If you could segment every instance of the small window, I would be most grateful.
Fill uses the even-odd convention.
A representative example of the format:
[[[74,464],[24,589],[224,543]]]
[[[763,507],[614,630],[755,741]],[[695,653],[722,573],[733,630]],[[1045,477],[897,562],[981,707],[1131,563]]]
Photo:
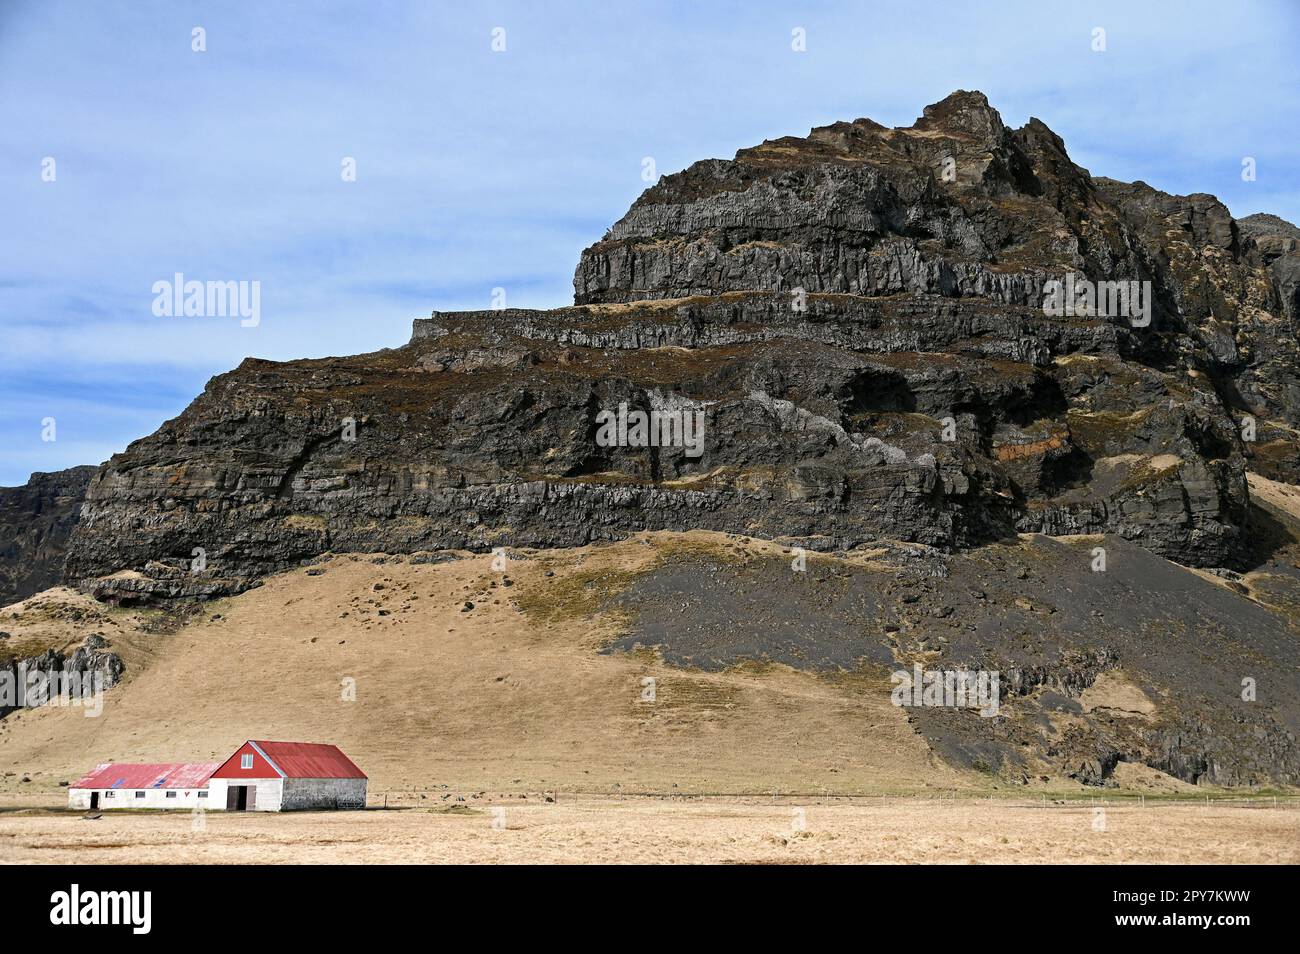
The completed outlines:
[[[177,797],[177,793],[174,791],[167,791],[164,796],[168,798],[173,798]]]
[[[253,754],[243,754],[241,757],[241,769],[247,770],[253,768]]]
[[[208,791],[201,791],[197,793],[199,798],[204,798],[208,797]]]
[[[110,790],[104,792],[104,798],[111,798],[115,797],[116,793],[117,792]]]
[[[143,791],[135,791],[135,798],[139,799],[140,798],[144,798],[146,793]]]

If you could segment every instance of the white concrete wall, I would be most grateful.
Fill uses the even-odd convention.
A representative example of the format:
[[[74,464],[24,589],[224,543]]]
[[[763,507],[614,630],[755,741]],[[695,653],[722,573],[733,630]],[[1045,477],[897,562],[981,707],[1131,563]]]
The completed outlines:
[[[256,787],[255,805],[253,811],[281,811],[284,779],[234,779],[214,778],[209,781],[210,796],[203,801],[211,803],[204,808],[221,811],[226,810],[227,803],[228,787],[244,785]]]
[[[93,790],[69,788],[69,808],[89,811],[92,791],[99,791],[98,810],[141,808],[183,810],[192,810],[197,807],[208,809],[211,796],[201,798],[198,794],[206,789],[161,789],[153,788],[140,790],[130,789]],[[138,799],[135,795],[136,791],[144,791],[144,797]],[[175,792],[174,797],[168,798],[166,792]]]
[[[250,785],[256,787],[255,811],[270,811],[317,809],[360,809],[366,806],[367,779],[283,779],[247,780],[213,778],[206,789],[174,789],[175,797],[168,798],[165,789],[144,789],[144,797],[137,798],[133,789],[99,790],[99,810],[139,808],[185,810],[225,811],[227,803],[227,790],[230,785]],[[92,790],[69,788],[68,808],[88,811]],[[201,791],[207,791],[206,797],[199,796]]]
[[[285,781],[282,810],[319,809],[359,809],[365,807],[367,779],[312,779],[290,778]]]

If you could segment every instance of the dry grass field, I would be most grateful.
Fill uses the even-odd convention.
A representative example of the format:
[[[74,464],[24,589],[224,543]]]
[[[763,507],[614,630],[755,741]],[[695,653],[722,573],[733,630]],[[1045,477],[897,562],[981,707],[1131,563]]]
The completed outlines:
[[[773,803],[742,799],[562,798],[555,804],[500,803],[456,810],[426,809],[272,815],[207,813],[200,827],[185,813],[107,813],[92,822],[75,813],[36,810],[0,812],[0,862],[16,864],[247,863],[916,863],[1300,863],[1300,808],[1158,803],[1105,807],[1102,817],[1087,802],[1067,806],[967,799],[896,798],[852,803]]]

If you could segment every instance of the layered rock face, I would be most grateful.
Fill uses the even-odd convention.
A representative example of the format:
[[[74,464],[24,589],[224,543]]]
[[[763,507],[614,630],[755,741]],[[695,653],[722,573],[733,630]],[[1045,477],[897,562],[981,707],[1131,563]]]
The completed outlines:
[[[62,579],[67,543],[79,516],[84,494],[97,468],[89,465],[51,473],[34,473],[24,487],[0,488],[0,606],[15,602],[54,585]]]
[[[902,130],[859,119],[743,150],[732,161],[707,160],[659,181],[578,263],[573,308],[448,313],[417,321],[408,346],[357,357],[276,363],[252,360],[215,379],[184,413],[103,466],[90,488],[67,568],[73,580],[138,569],[142,574],[96,583],[103,595],[128,599],[230,591],[321,552],[576,545],[645,529],[714,529],[785,539],[816,549],[845,549],[887,538],[958,550],[1026,530],[1051,534],[1116,533],[1166,558],[1197,566],[1235,566],[1250,546],[1247,466],[1280,480],[1300,480],[1300,354],[1295,329],[1300,261],[1294,226],[1264,215],[1237,223],[1211,195],[1170,196],[1145,186],[1095,178],[1071,162],[1060,139],[1038,120],[1010,131],[980,93],[955,93]],[[1074,281],[1143,283],[1124,309],[1044,308],[1045,287]],[[665,446],[638,446],[636,427],[602,441],[602,423],[620,411],[657,414]],[[680,430],[685,420],[701,423],[702,446],[688,447]]]

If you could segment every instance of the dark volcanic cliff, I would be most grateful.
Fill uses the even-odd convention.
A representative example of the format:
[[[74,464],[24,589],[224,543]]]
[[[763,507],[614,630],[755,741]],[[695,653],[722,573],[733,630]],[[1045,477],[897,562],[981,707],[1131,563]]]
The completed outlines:
[[[1237,566],[1251,547],[1246,469],[1293,482],[1300,478],[1300,360],[1296,332],[1300,263],[1293,226],[1264,215],[1239,223],[1210,195],[1170,196],[1144,185],[1094,178],[1071,162],[1060,139],[1038,120],[1010,131],[981,94],[960,92],[929,108],[912,128],[887,129],[869,120],[841,123],[696,164],[648,189],[606,236],[581,255],[572,308],[438,314],[418,321],[408,346],[362,356],[280,363],[252,360],[215,379],[184,413],[106,464],[92,483],[67,568],[76,580],[137,568],[147,578],[96,584],[104,595],[214,593],[323,552],[574,545],[643,529],[713,528],[843,549],[886,537],[952,550],[1030,530],[1054,535],[1114,532],[1168,559],[1199,566]],[[618,406],[701,412],[705,423],[704,454],[689,458],[681,447],[603,447],[595,440],[598,412]],[[1043,287],[1070,272],[1092,281],[1150,281],[1151,323],[1141,327],[1123,315],[1048,316]],[[189,572],[197,548],[207,568]]]
[[[78,519],[85,492],[97,469],[93,466],[80,466],[57,472],[32,474],[26,485],[0,489],[0,606],[15,602],[58,583],[62,578],[68,540]]]

